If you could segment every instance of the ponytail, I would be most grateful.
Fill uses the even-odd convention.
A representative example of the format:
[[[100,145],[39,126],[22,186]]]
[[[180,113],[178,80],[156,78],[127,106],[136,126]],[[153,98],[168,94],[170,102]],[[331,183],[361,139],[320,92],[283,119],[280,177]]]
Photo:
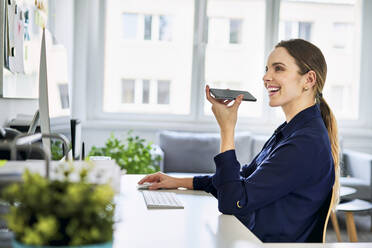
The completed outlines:
[[[327,129],[330,142],[331,146],[331,150],[334,163],[335,176],[335,180],[333,188],[333,198],[332,207],[334,211],[339,201],[339,192],[340,186],[339,182],[340,172],[340,167],[339,144],[337,123],[334,115],[329,106],[325,100],[320,93],[316,99],[319,104],[322,117],[324,123]]]

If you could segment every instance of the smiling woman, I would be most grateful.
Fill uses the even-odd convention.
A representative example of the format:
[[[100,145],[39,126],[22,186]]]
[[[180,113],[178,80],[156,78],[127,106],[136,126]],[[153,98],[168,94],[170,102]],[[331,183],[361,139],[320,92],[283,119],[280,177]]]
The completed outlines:
[[[324,57],[317,47],[301,38],[280,42],[270,54],[263,79],[264,85],[268,91],[270,100],[269,106],[281,106],[287,120],[276,129],[261,151],[249,165],[240,166],[235,153],[234,133],[238,115],[238,110],[242,100],[242,94],[231,105],[230,101],[218,100],[211,96],[209,86],[206,87],[206,98],[212,105],[212,111],[219,125],[221,138],[220,153],[215,157],[216,173],[212,176],[198,176],[187,179],[179,179],[158,173],[146,177],[139,182],[152,182],[152,189],[185,187],[209,192],[217,198],[219,210],[225,214],[233,214],[262,241],[269,242],[324,242],[325,236],[323,227],[327,220],[332,197],[334,199],[333,204],[337,203],[338,181],[338,156],[337,127],[334,116],[321,94],[325,81],[327,69]],[[273,224],[268,226],[268,222]]]

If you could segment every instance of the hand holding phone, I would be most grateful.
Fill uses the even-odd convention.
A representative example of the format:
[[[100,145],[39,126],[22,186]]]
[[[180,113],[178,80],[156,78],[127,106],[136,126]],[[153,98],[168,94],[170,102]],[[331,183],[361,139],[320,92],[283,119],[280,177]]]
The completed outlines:
[[[235,100],[239,95],[243,94],[243,101],[257,101],[257,99],[247,91],[234,90],[222,89],[210,88],[210,93],[217,99]]]

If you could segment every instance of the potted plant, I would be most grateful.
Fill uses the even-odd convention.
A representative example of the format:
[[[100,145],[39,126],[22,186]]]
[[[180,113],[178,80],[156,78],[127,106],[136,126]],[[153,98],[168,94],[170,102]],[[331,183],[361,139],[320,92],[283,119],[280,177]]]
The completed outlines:
[[[57,180],[49,180],[36,173],[32,173],[26,169],[23,175],[23,182],[11,185],[5,188],[2,192],[2,198],[11,205],[9,211],[5,216],[8,226],[14,233],[13,247],[62,247],[66,246],[71,247],[77,246],[82,247],[112,247],[114,205],[113,201],[114,193],[113,189],[107,184],[98,185],[87,182],[87,176],[89,172],[89,168],[84,167],[78,173],[79,175],[78,180],[72,181],[70,178],[73,172],[74,168],[70,166],[63,166],[59,167],[62,179]]]
[[[57,160],[57,161],[62,159],[64,155],[63,146],[62,148],[63,144],[60,140],[51,140],[51,159],[53,160]]]
[[[108,156],[115,160],[117,164],[129,174],[148,174],[153,173],[160,170],[159,164],[161,160],[161,155],[155,155],[151,152],[154,150],[151,143],[146,143],[145,139],[143,139],[138,136],[133,136],[131,131],[129,131],[126,140],[126,144],[125,144],[117,138],[116,139],[112,133],[110,137],[106,142],[105,147],[95,147],[94,145],[89,153],[89,156]]]

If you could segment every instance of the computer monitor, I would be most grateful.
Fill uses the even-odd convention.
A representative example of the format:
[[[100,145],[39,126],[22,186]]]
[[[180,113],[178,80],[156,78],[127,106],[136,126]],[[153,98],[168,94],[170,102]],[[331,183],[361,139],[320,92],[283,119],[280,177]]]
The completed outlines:
[[[57,45],[53,44],[52,35],[45,29],[43,29],[40,60],[39,77],[39,107],[40,129],[43,134],[50,134],[53,130],[53,126],[63,125],[64,126],[69,126],[70,116],[71,112],[70,112],[69,89],[67,67],[67,53],[65,49],[62,45]],[[51,147],[50,138],[42,138],[43,145],[46,150],[50,151]]]

